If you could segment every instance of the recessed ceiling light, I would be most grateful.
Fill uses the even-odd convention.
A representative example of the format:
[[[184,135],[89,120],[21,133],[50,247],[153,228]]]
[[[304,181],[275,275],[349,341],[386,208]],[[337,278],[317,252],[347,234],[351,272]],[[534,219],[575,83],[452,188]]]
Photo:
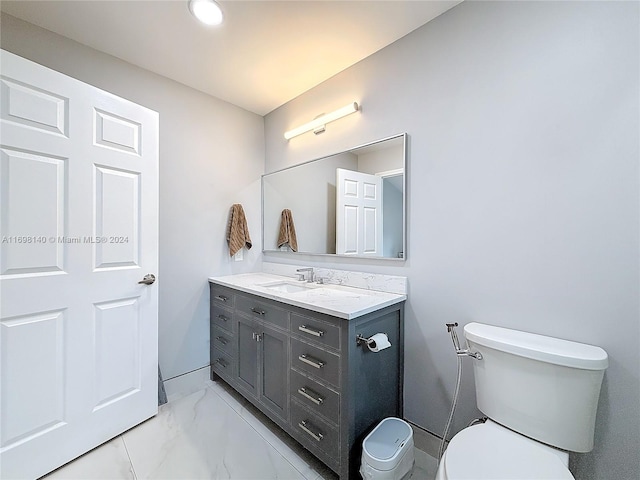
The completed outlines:
[[[189,0],[189,8],[191,12],[198,20],[207,25],[218,25],[222,23],[223,19],[223,14],[219,5],[214,0]]]

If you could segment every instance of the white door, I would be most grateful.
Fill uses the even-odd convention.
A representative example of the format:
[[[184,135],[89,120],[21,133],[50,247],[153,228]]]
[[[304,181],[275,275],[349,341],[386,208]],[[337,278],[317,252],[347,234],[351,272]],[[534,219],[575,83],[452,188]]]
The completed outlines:
[[[0,175],[0,443],[0,478],[37,478],[157,413],[157,284],[138,284],[146,273],[158,274],[158,114],[152,111],[7,52],[1,50]]]
[[[336,175],[337,194],[336,207],[336,254],[382,256],[383,237],[382,232],[382,178],[379,176],[338,168]]]

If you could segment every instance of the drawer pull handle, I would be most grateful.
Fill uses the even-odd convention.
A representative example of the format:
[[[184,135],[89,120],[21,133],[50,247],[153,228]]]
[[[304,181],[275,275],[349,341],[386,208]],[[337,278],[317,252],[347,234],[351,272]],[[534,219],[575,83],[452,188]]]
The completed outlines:
[[[300,361],[319,369],[323,367],[326,363],[309,356],[305,354],[303,354],[298,357]]]
[[[226,368],[228,367],[228,363],[221,359],[222,358],[217,358],[215,363],[220,365],[224,368]]]
[[[216,339],[221,343],[224,345],[226,345],[228,344],[228,340],[223,337],[219,336],[217,336]]]
[[[321,441],[323,438],[323,434],[319,432],[317,433],[314,432],[308,428],[312,425],[308,425],[306,420],[304,420],[300,422],[299,421],[298,426],[304,431],[317,441]]]
[[[297,328],[301,331],[318,337],[322,337],[324,335],[324,331],[320,330],[316,330],[308,327],[306,325],[302,325]]]
[[[264,315],[267,313],[263,310],[261,310],[254,307],[254,308],[251,309],[252,312],[260,315]]]
[[[226,302],[228,299],[229,298],[223,295],[218,295],[214,298],[216,298],[221,301],[224,302]]]
[[[227,322],[229,319],[225,316],[220,314],[220,315],[217,316],[217,317],[225,322]]]
[[[298,393],[311,401],[317,405],[321,405],[322,404],[324,400],[322,396],[307,387],[301,387],[298,389]]]

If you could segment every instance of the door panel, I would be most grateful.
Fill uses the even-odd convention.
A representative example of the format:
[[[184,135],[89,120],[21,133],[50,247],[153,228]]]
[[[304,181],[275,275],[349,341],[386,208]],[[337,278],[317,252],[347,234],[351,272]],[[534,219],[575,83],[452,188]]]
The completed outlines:
[[[53,311],[4,319],[0,322],[2,359],[1,365],[2,385],[2,409],[0,415],[2,423],[0,448],[10,448],[18,443],[43,434],[52,429],[64,425],[64,394],[65,374],[64,361],[65,311]],[[30,416],[23,418],[11,414],[22,409],[28,410]]]
[[[95,145],[110,148],[137,155],[140,155],[141,149],[141,124],[134,121],[99,109],[95,109]]]
[[[94,216],[95,224],[94,228],[96,240],[94,244],[95,269],[102,269],[116,267],[135,267],[139,265],[140,239],[139,235],[140,225],[140,189],[141,177],[140,172],[132,172],[101,166],[95,166],[95,212]]]
[[[62,272],[64,268],[64,244],[48,240],[65,235],[65,221],[68,215],[66,189],[67,159],[41,153],[24,151],[3,146],[0,150],[0,169],[1,174],[0,199],[2,205],[9,205],[3,211],[1,229],[3,238],[0,274],[5,275]]]
[[[150,286],[137,284],[147,272],[157,274],[158,258],[158,115],[150,110],[1,50],[0,115],[2,134],[0,149],[0,295],[0,416],[2,421],[0,451],[0,478],[38,478],[157,413],[157,282]]]
[[[379,234],[378,215],[379,211],[377,208],[365,207],[363,209],[363,253],[373,255],[382,253],[378,249],[378,240]]]
[[[104,407],[111,403],[140,390],[141,382],[140,357],[139,353],[141,349],[140,338],[141,323],[139,298],[127,299],[100,303],[94,305],[94,341],[95,347],[94,356],[95,360],[94,377],[96,398],[94,411]],[[113,345],[118,345],[118,354],[113,356],[112,351]]]
[[[69,99],[46,90],[14,80],[3,77],[1,81],[2,96],[3,100],[0,112],[0,118],[30,127],[52,133],[68,136],[68,127]]]

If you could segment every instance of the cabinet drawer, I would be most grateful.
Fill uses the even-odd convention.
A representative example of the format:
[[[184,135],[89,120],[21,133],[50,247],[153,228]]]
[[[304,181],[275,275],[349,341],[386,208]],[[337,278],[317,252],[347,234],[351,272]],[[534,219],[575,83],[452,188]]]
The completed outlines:
[[[227,309],[221,308],[215,305],[211,305],[211,321],[214,325],[226,330],[231,333],[235,333],[234,330],[232,317],[233,313]]]
[[[232,356],[235,351],[234,335],[230,334],[227,330],[218,327],[214,324],[211,333],[211,347],[227,355]]]
[[[254,318],[274,324],[284,329],[289,329],[289,312],[274,306],[274,305],[256,300],[252,297],[238,296],[236,298],[236,310]]]
[[[339,412],[340,398],[339,394],[331,390],[294,370],[291,370],[290,379],[290,395],[313,411],[323,416],[336,424],[339,424]]]
[[[303,443],[322,450],[332,458],[339,459],[339,435],[338,430],[322,420],[317,416],[307,411],[294,400],[291,403],[291,424],[295,433],[297,438]]]
[[[214,347],[212,350],[211,365],[214,371],[221,376],[225,377],[227,379],[232,381],[234,377],[234,373],[235,367],[234,363],[231,357]]]
[[[235,295],[227,289],[223,287],[218,286],[214,284],[210,284],[210,295],[211,305],[221,305],[225,306],[229,308],[233,308],[235,301]]]
[[[291,332],[303,337],[310,342],[315,342],[339,350],[340,346],[340,330],[337,326],[322,322],[307,316],[291,313]]]
[[[324,350],[291,337],[291,365],[316,377],[323,379],[337,387],[340,387],[339,377],[340,357]]]

